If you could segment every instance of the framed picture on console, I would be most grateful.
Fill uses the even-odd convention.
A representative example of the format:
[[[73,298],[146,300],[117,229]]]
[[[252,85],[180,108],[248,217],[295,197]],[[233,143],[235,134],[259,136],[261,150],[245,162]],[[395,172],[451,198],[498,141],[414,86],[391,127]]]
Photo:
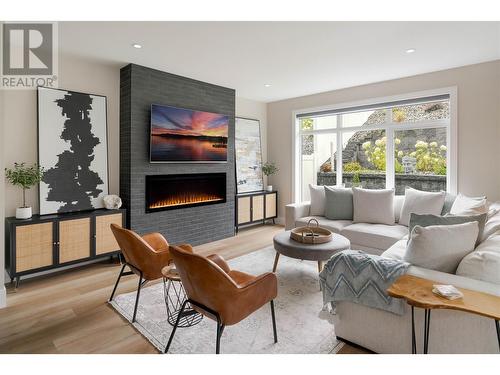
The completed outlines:
[[[53,88],[39,87],[37,93],[38,115],[38,164],[46,170],[39,188],[40,208],[40,215],[89,210],[103,208],[103,197],[108,194],[108,157],[107,134],[107,98],[104,96]]]
[[[260,124],[259,120],[237,117],[235,123],[235,142],[237,194],[264,190],[262,167],[262,156],[260,132]]]

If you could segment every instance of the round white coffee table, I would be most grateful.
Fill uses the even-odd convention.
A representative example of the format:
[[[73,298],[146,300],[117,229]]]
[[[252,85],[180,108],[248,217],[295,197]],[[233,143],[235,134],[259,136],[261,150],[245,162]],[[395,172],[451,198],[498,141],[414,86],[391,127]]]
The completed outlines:
[[[318,263],[318,272],[321,272],[323,266],[323,262],[328,260],[331,256],[340,251],[345,250],[350,248],[350,241],[345,237],[339,234],[334,233],[331,241],[327,243],[315,244],[306,244],[295,241],[290,238],[290,230],[276,234],[273,240],[276,253],[273,269],[275,273],[280,255],[302,260],[317,261]]]

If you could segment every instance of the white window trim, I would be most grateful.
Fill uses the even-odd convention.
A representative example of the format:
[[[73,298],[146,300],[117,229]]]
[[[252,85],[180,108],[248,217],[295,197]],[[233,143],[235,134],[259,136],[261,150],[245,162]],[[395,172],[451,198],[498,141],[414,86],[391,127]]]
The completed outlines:
[[[309,132],[300,130],[300,121],[296,116],[305,113],[342,109],[378,103],[382,103],[448,94],[450,98],[450,120],[434,120],[398,123],[397,128],[387,122],[382,125],[377,125],[349,127],[349,131],[385,129],[387,140],[387,152],[392,152],[393,145],[394,131],[426,128],[447,127],[447,133],[447,191],[453,194],[457,194],[458,188],[458,176],[457,172],[458,158],[458,142],[457,138],[458,118],[457,112],[458,94],[456,86],[415,92],[392,96],[373,98],[318,107],[300,109],[292,112],[292,148],[293,152],[291,181],[293,202],[301,202],[301,188],[302,180],[300,164],[301,151],[300,136],[310,134],[337,134],[337,151],[342,149],[341,129],[348,129],[342,127],[342,124],[337,124],[337,128],[317,130]],[[337,152],[337,181],[342,181],[342,153]],[[386,188],[395,188],[395,174],[386,174]],[[394,170],[393,158],[386,158],[388,164],[386,170]],[[389,123],[393,119],[389,116]]]

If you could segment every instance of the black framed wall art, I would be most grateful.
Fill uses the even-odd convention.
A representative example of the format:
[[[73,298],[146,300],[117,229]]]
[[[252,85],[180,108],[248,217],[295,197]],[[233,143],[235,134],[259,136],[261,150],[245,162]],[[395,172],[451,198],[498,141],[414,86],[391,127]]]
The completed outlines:
[[[108,194],[108,158],[107,135],[107,101],[105,96],[96,95],[59,89],[39,87],[37,92],[38,114],[38,163],[45,171],[39,188],[40,204],[40,215],[48,214],[90,210],[103,207],[103,197]]]
[[[240,118],[235,118],[235,141],[236,163],[236,170],[237,192],[239,194],[249,192],[264,190],[262,167],[262,156],[260,132],[260,122],[254,119]]]

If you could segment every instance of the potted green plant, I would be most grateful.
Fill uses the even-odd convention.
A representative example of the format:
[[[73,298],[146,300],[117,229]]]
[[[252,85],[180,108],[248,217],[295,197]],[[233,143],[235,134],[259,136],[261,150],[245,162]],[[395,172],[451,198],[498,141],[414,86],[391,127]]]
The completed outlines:
[[[16,209],[16,219],[28,219],[32,217],[32,207],[26,205],[26,191],[40,182],[43,176],[44,169],[36,164],[27,167],[25,163],[14,163],[14,168],[5,168],[5,174],[6,178],[12,185],[21,187],[23,190],[23,206]]]
[[[278,172],[279,170],[273,162],[267,162],[262,166],[262,170],[264,174],[268,177]],[[272,185],[267,185],[267,189],[268,191],[272,191],[273,189]]]

